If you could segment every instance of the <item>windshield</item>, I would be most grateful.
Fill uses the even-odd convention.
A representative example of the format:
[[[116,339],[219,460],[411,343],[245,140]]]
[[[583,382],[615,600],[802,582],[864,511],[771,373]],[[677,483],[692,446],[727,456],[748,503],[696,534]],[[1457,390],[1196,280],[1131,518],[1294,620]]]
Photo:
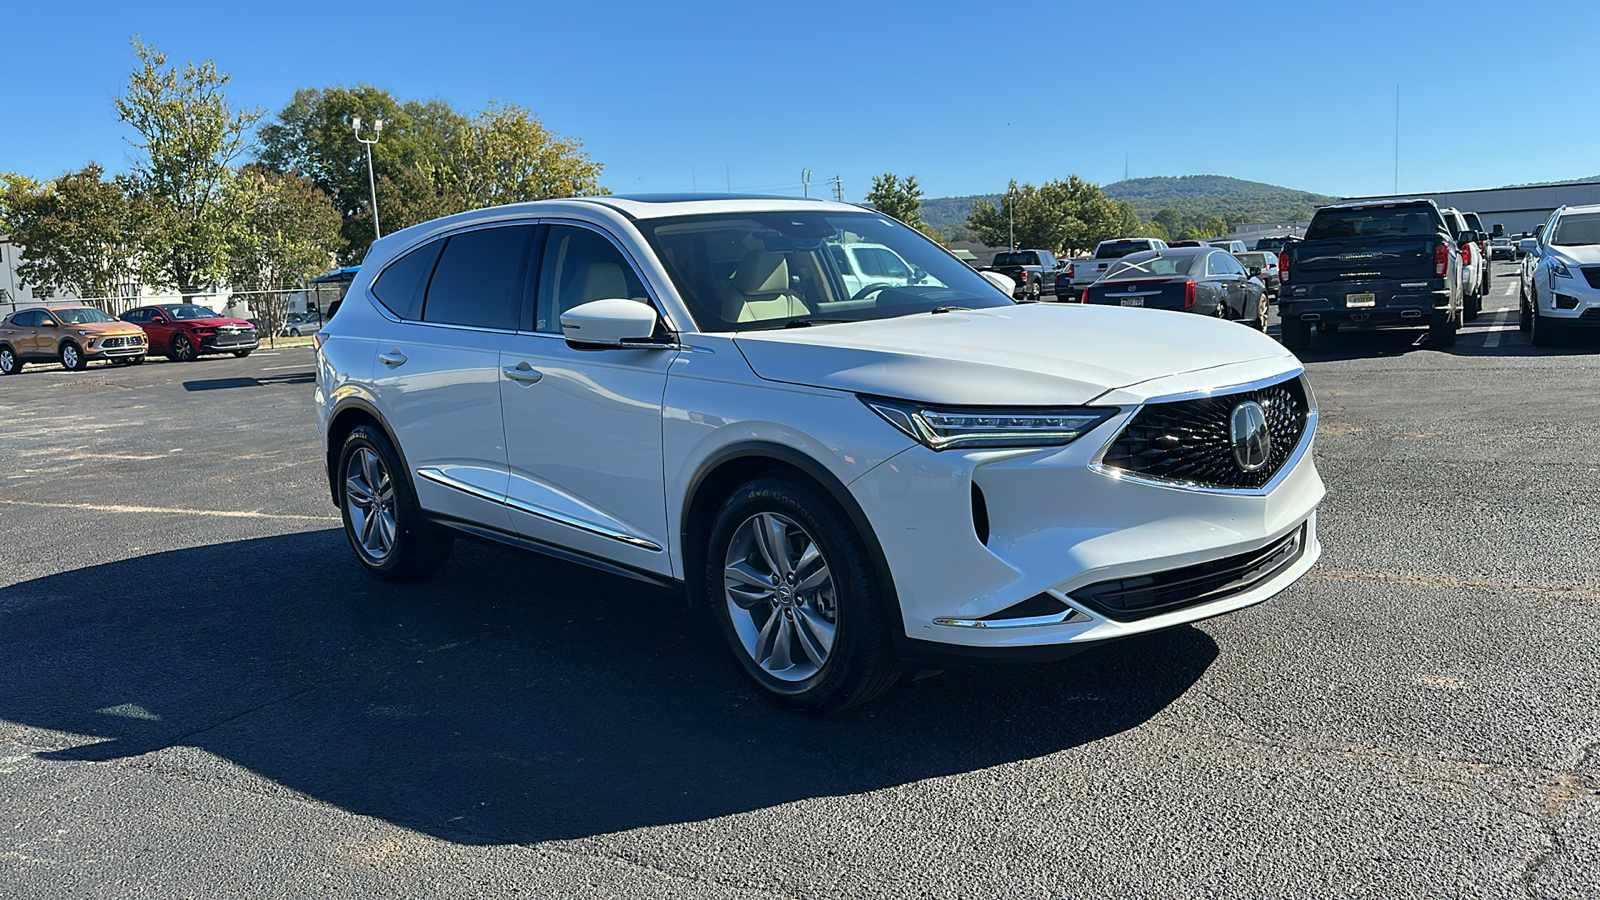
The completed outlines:
[[[1096,248],[1094,259],[1119,259],[1134,253],[1151,250],[1150,243],[1146,241],[1118,241],[1102,243]]]
[[[1124,278],[1159,277],[1186,275],[1200,254],[1187,253],[1167,255],[1149,251],[1145,253],[1131,255],[1122,259],[1107,271],[1104,280]]]
[[[70,308],[53,310],[51,311],[61,323],[67,325],[76,325],[94,323],[106,323],[119,321],[95,308]]]
[[[992,266],[1035,266],[1040,265],[1038,254],[1032,251],[1018,251],[997,253],[992,262]]]
[[[1557,222],[1553,237],[1549,243],[1558,246],[1576,246],[1600,244],[1600,213],[1563,215]]]
[[[1429,236],[1439,233],[1439,224],[1430,208],[1415,205],[1399,207],[1368,207],[1320,210],[1315,216],[1306,233],[1305,240],[1314,240],[1390,236]]]
[[[701,332],[736,331],[885,318],[929,312],[942,307],[985,308],[1013,305],[1011,300],[975,271],[914,230],[876,213],[828,213],[808,211],[761,213],[724,213],[639,221],[636,225],[659,257]]]
[[[180,305],[161,308],[171,318],[181,320],[215,318],[220,318],[219,314],[207,308],[194,305]]]

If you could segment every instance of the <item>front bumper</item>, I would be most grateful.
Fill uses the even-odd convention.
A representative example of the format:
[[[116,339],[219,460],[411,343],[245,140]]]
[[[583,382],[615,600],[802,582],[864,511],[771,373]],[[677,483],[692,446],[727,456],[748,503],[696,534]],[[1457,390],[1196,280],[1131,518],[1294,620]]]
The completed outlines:
[[[237,334],[222,334],[201,336],[200,353],[209,353],[232,352],[246,350],[253,350],[259,348],[259,336],[254,332],[244,332]]]
[[[929,649],[960,658],[1049,658],[1098,642],[1209,618],[1265,601],[1301,577],[1320,557],[1315,511],[1325,492],[1310,455],[1314,418],[1297,454],[1264,489],[1254,490],[1207,489],[1147,482],[1095,466],[1095,461],[1137,411],[1131,406],[1074,444],[1056,449],[934,452],[919,445],[881,464],[850,486],[874,528],[894,582],[910,657]],[[1195,601],[1145,614],[1121,614],[1104,600],[1109,582],[1130,588],[1217,570],[1224,561],[1249,559],[1294,535],[1300,535],[1292,556],[1232,584],[1208,584]],[[992,618],[1026,601],[1057,604],[1046,615],[1007,620]],[[987,542],[978,536],[986,523]]]
[[[1537,294],[1539,306],[1538,314],[1543,319],[1571,328],[1591,328],[1600,327],[1600,289],[1590,285],[1589,276],[1593,275],[1600,282],[1600,267],[1583,267],[1571,266],[1572,277],[1546,278]],[[1547,290],[1545,285],[1552,285],[1554,290]]]
[[[147,346],[145,336],[141,333],[137,335],[115,335],[103,338],[91,338],[83,349],[85,359],[96,360],[141,356],[147,354]]]

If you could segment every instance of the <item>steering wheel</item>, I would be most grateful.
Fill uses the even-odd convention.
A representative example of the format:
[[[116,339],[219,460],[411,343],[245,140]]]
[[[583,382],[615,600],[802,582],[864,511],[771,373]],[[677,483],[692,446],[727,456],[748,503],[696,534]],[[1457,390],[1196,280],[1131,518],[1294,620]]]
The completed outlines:
[[[885,289],[894,287],[894,285],[887,283],[870,283],[851,297],[852,302],[865,299],[872,294]]]

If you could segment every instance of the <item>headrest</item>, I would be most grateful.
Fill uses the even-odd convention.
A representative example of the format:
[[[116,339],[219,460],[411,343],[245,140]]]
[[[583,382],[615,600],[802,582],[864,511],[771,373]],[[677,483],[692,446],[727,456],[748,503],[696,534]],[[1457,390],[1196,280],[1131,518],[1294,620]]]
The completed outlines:
[[[764,250],[748,252],[733,274],[732,283],[734,289],[746,295],[777,294],[787,292],[790,286],[787,262],[784,253]]]
[[[596,262],[586,265],[582,273],[579,295],[583,302],[605,299],[629,298],[626,280],[619,265],[611,262]]]

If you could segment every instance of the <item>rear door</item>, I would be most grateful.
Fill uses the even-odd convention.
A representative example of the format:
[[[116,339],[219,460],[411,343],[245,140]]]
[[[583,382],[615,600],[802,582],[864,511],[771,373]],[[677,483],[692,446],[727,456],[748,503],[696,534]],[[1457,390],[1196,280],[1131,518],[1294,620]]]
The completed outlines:
[[[674,349],[575,350],[567,345],[561,333],[560,313],[591,300],[625,298],[659,308],[631,261],[610,236],[579,223],[550,223],[542,242],[529,317],[522,332],[507,339],[498,362],[509,466],[508,503],[516,531],[529,538],[656,573],[670,574],[662,450],[662,407],[668,368],[678,352]]]
[[[505,505],[507,467],[500,399],[499,351],[516,327],[533,225],[499,224],[458,232],[416,248],[389,265],[374,282],[373,294],[403,321],[388,327],[378,343],[373,383],[412,474],[420,505],[431,512],[508,532],[513,529]]]

